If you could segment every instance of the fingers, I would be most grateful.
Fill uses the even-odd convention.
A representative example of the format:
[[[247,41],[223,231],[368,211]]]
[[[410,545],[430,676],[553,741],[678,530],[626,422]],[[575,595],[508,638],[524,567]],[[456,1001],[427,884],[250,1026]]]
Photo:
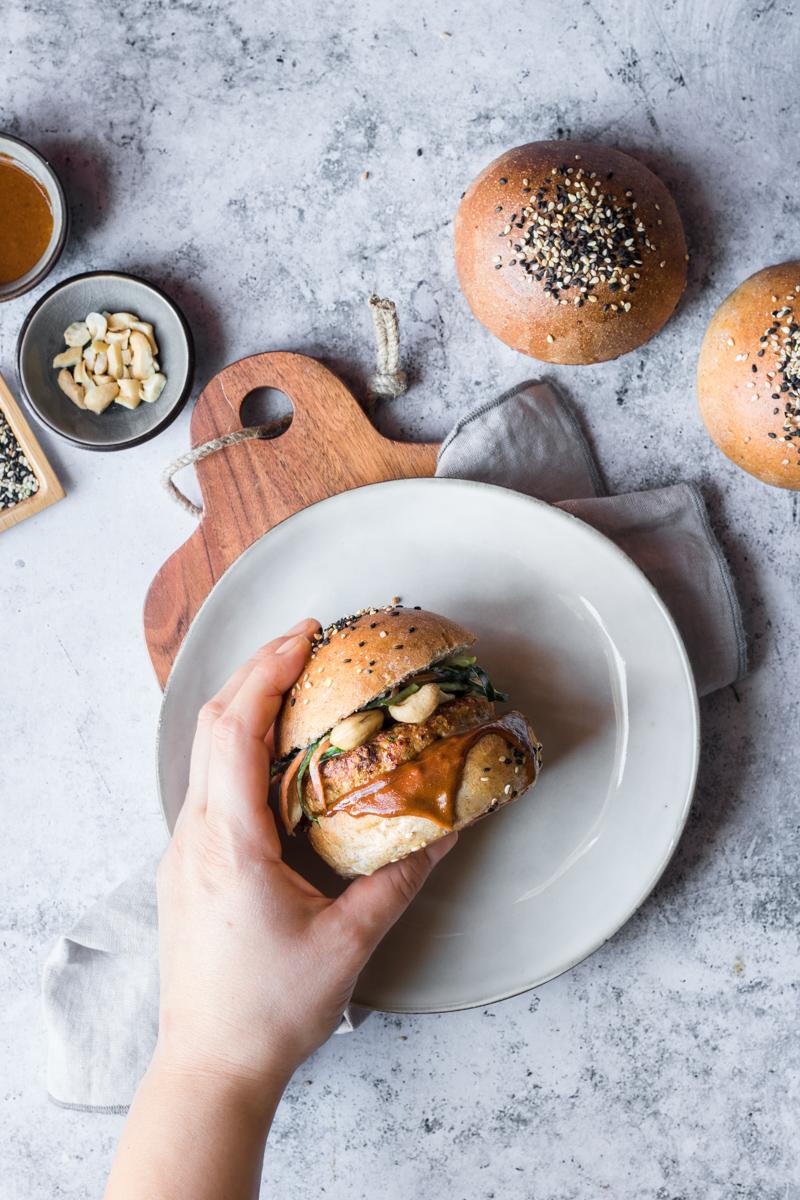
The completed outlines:
[[[361,955],[360,969],[389,930],[404,912],[423,886],[433,868],[455,845],[458,835],[451,833],[397,862],[386,865],[372,875],[356,879],[338,899],[332,907],[338,920],[344,924],[352,935]]]
[[[207,818],[249,824],[255,817],[260,828],[263,824],[269,780],[269,759],[265,739],[278,714],[284,694],[301,672],[310,651],[310,640],[300,633],[287,639],[273,650],[265,650],[256,655],[249,672],[221,715],[214,720],[208,761]]]
[[[310,638],[320,627],[320,622],[311,618],[306,618],[298,623],[285,634],[269,642],[244,664],[237,669],[216,695],[203,706],[198,715],[197,726],[191,756],[189,786],[187,794],[187,803],[196,807],[204,807],[206,803],[208,776],[208,769],[214,724],[223,714],[249,675],[258,656],[274,652],[292,636],[302,634]]]

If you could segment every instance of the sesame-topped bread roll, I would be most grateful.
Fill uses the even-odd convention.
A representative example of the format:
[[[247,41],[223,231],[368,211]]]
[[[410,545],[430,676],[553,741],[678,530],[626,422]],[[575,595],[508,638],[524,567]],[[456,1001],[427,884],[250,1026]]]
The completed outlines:
[[[800,489],[800,261],[790,261],[763,269],[742,282],[720,305],[711,320],[703,340],[698,365],[698,391],[701,414],[712,439],[723,453],[741,468],[769,485],[796,490]]]
[[[613,359],[643,344],[660,329],[672,313],[685,286],[688,260],[682,223],[672,198],[662,181],[638,160],[608,146],[572,141],[544,141],[518,147],[496,158],[469,186],[460,205],[455,222],[455,255],[459,281],[473,313],[492,333],[512,347],[538,359],[554,363],[587,364]]]
[[[276,728],[277,770],[281,775],[278,803],[283,824],[289,834],[305,823],[314,849],[343,877],[367,874],[475,821],[514,800],[534,782],[539,772],[541,748],[527,720],[519,711],[496,715],[494,702],[504,700],[469,650],[476,637],[453,621],[425,610],[392,604],[381,609],[371,608],[333,623],[316,637],[307,667],[285,699]]]

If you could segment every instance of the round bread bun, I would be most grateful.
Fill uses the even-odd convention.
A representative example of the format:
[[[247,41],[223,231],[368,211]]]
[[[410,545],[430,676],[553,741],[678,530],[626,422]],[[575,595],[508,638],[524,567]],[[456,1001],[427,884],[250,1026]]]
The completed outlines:
[[[571,141],[542,141],[520,146],[501,155],[472,182],[462,199],[455,221],[455,261],[460,284],[473,313],[492,333],[513,348],[540,360],[562,364],[589,364],[613,359],[644,344],[662,327],[672,313],[685,286],[688,259],[683,228],[675,203],[662,181],[637,159],[604,145]]]
[[[280,758],[308,746],[326,734],[338,721],[362,708],[385,691],[440,660],[465,649],[476,640],[473,634],[449,619],[422,609],[394,605],[379,609],[368,609],[354,616],[342,619],[321,632],[313,644],[310,658],[302,674],[286,696],[278,719],[275,737],[276,755]]]
[[[389,818],[371,815],[351,816],[344,810],[320,818],[310,825],[309,835],[313,848],[337,873],[346,878],[370,874],[387,863],[403,858],[446,835],[449,830],[427,819],[416,816],[394,816]],[[466,757],[460,786],[455,798],[456,830],[461,830],[516,799],[525,790],[508,749],[509,744],[500,733],[489,732],[472,746]],[[539,744],[530,726],[526,721],[534,753],[525,751],[526,764],[536,782],[539,765]],[[493,764],[487,777],[484,767],[488,760]]]
[[[703,339],[698,366],[698,393],[701,414],[709,433],[720,450],[739,467],[769,485],[796,490],[800,489],[800,261],[791,261],[763,269],[745,280],[725,299],[714,314]]]

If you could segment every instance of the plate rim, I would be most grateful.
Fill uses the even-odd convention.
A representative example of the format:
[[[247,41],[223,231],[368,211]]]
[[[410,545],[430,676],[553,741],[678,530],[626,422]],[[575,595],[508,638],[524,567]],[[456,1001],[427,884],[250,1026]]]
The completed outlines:
[[[185,652],[192,628],[217,588],[233,568],[276,530],[322,505],[330,504],[354,493],[377,489],[434,484],[452,490],[471,490],[504,494],[550,512],[566,524],[576,522],[597,541],[606,544],[616,556],[633,569],[645,586],[668,629],[677,652],[687,686],[692,728],[688,784],[680,809],[671,844],[662,860],[622,919],[609,930],[604,930],[586,951],[574,956],[558,970],[508,991],[492,992],[484,998],[430,1007],[411,1005],[380,1008],[357,997],[358,982],[350,1003],[370,1011],[407,1015],[431,1015],[475,1009],[512,999],[541,987],[567,973],[592,956],[623,929],[656,888],[677,849],[685,829],[695,795],[701,748],[701,726],[698,693],[690,660],[682,636],[664,600],[641,568],[615,541],[580,517],[551,503],[500,485],[480,481],[448,477],[425,476],[390,480],[361,485],[314,502],[280,521],[250,544],[226,569],[215,583],[199,607],[179,647],[163,690],[157,725],[155,747],[156,782],[162,817],[170,839],[172,835],[161,785],[160,758],[165,712],[176,670]]]

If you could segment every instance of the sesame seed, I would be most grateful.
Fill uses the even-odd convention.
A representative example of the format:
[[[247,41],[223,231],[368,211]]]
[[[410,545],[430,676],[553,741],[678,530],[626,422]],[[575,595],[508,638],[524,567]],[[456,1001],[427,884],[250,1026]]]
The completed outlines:
[[[29,461],[25,455],[4,415],[0,411],[0,511],[11,508],[39,492],[39,482]]]
[[[522,267],[531,282],[537,282],[554,303],[582,306],[586,300],[597,304],[597,297],[587,297],[588,289],[606,283],[610,290],[633,292],[645,254],[656,250],[637,211],[637,204],[631,189],[625,191],[624,198],[603,188],[594,172],[564,164],[551,169],[550,177],[533,190],[528,179],[523,179],[524,198],[518,220],[516,212],[503,226],[498,236],[506,236],[512,226],[523,231],[518,240],[511,239],[509,243],[517,256],[507,264]],[[631,302],[616,306],[603,306],[603,312],[630,312]],[[575,295],[566,298],[561,294],[571,289]],[[499,269],[502,265],[495,256],[494,265]],[[605,179],[614,177],[610,171]]]

